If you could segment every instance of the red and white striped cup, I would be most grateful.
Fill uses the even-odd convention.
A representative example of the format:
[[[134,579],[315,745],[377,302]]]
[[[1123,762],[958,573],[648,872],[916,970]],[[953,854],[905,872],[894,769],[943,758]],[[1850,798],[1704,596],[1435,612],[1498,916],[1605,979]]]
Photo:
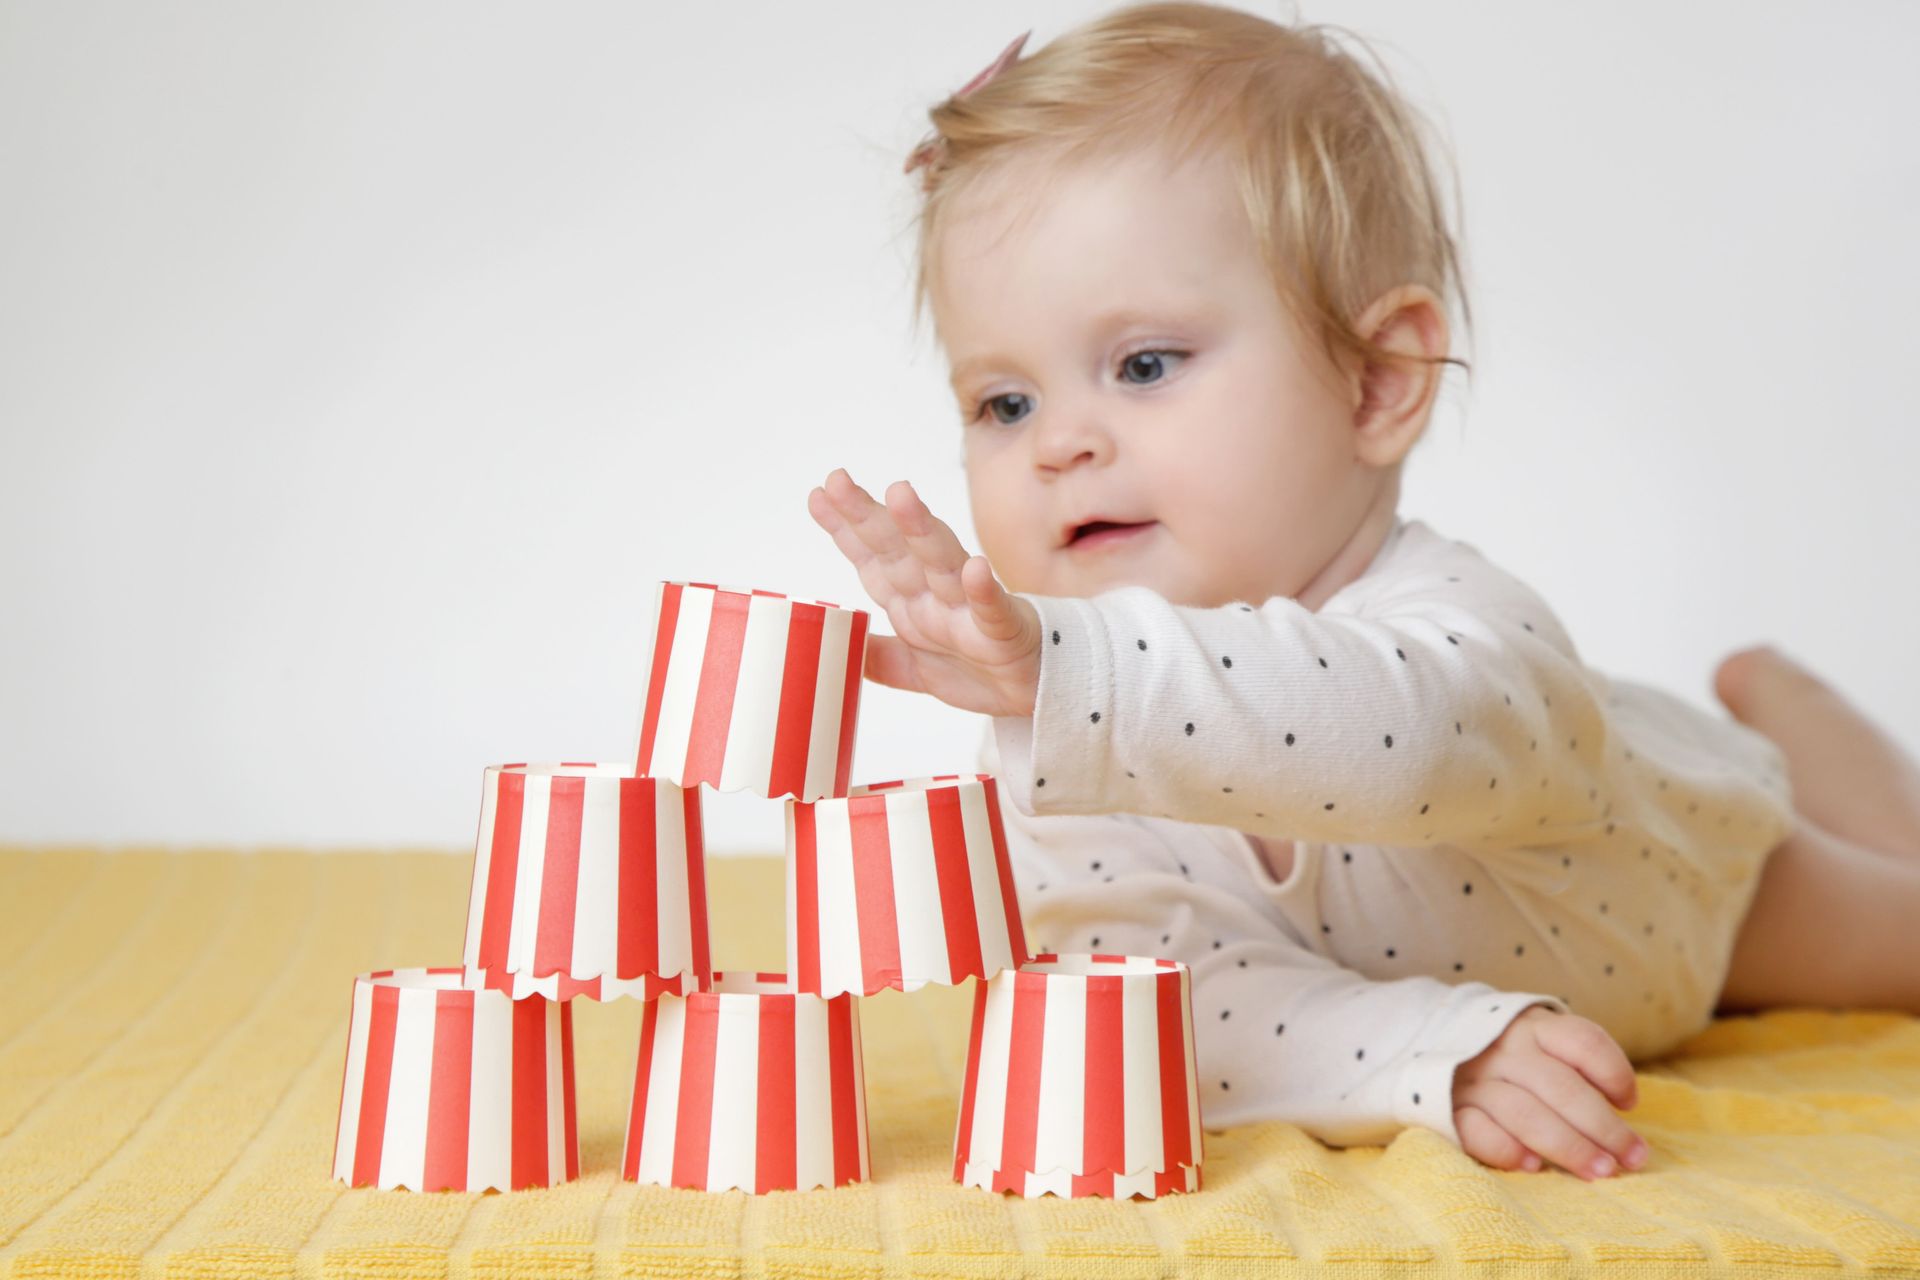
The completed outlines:
[[[700,793],[611,763],[502,764],[486,768],[463,955],[471,986],[503,990],[515,998],[536,995],[562,1000],[581,995],[599,999],[701,990],[710,973]]]
[[[1017,970],[1004,971],[976,988],[970,1044],[955,1139],[954,1178],[963,1184],[1029,1196],[1154,1196],[1198,1187],[1203,1144],[1187,967],[1176,961],[1131,956],[1042,954]]]
[[[579,1175],[570,1006],[536,997],[516,1002],[501,992],[463,989],[461,967],[377,971],[356,977],[333,1160],[333,1177],[352,1186],[472,1191],[556,1185]]]
[[[716,1191],[736,1188],[752,1193],[840,1186],[870,1177],[858,1006],[849,996],[829,999],[792,992],[782,973],[714,973],[714,990],[681,997],[666,994],[645,1006],[622,1162],[623,1178],[643,1183]]]
[[[787,963],[797,990],[827,995],[869,995],[887,987],[911,991],[930,982],[954,986],[970,977],[986,977],[1026,961],[1027,951],[994,779],[982,774],[942,776],[856,786],[846,797],[787,805]]]
[[[690,788],[701,782],[725,793],[748,789],[770,800],[789,795],[806,801],[845,793],[856,732],[868,618],[865,611],[789,598],[779,593],[668,581],[659,586],[650,674],[635,770]]]

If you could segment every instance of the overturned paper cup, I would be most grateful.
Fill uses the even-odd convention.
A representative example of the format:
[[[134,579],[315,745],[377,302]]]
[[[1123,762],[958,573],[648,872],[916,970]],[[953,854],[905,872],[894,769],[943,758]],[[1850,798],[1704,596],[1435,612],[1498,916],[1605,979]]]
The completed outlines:
[[[333,1177],[349,1185],[457,1191],[505,1190],[558,1184],[579,1175],[570,1007],[538,997],[515,1001],[501,992],[463,989],[461,967],[382,970],[356,977],[334,1152]]]
[[[807,801],[845,793],[856,732],[868,616],[863,610],[789,598],[778,593],[669,581],[659,585],[652,657],[635,770],[689,787],[703,783],[725,793],[748,789],[770,800],[787,796]]]
[[[978,986],[955,1140],[954,1178],[964,1184],[1023,1194],[1150,1196],[1197,1187],[1203,1149],[1187,967],[1176,961],[1131,956],[1041,954],[1017,970],[1009,969]]]
[[[463,955],[472,986],[503,990],[515,999],[536,994],[550,999],[638,997],[704,988],[710,972],[700,793],[611,764],[500,764],[486,768]]]
[[[622,1161],[623,1178],[643,1183],[715,1191],[737,1188],[751,1193],[839,1186],[869,1178],[868,1143],[858,1009],[851,997],[824,998],[793,992],[781,973],[714,973],[714,990],[681,997],[666,995],[648,1004],[644,1013]]]
[[[887,988],[912,991],[928,983],[956,985],[970,977],[987,977],[1027,960],[1027,952],[994,779],[982,774],[941,776],[856,786],[843,798],[787,804],[787,964],[797,990],[827,995],[870,995]]]

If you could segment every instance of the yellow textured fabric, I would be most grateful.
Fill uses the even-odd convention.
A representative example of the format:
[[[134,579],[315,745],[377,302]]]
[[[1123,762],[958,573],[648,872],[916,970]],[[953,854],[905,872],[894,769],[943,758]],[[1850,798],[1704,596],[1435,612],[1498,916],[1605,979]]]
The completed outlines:
[[[1059,1276],[1118,1280],[1138,1276],[1920,1276],[1920,1020],[1882,1012],[1781,1011],[1719,1020],[1674,1057],[1644,1069],[1633,1122],[1654,1148],[1648,1168],[1591,1185],[1562,1172],[1494,1173],[1426,1129],[1403,1130],[1389,1146],[1335,1151],[1282,1122],[1207,1135],[1203,1191],[1150,1202],[1019,1200],[954,1185],[949,1162],[972,989],[888,993],[862,1002],[873,1182],[851,1188],[753,1197],[636,1186],[616,1177],[641,1006],[579,1002],[575,1007],[582,1178],[560,1188],[482,1195],[346,1189],[328,1178],[353,975],[367,969],[459,963],[470,859],[436,854],[0,850],[0,1276]],[[710,861],[716,962],[725,969],[782,967],[781,862],[759,855]]]

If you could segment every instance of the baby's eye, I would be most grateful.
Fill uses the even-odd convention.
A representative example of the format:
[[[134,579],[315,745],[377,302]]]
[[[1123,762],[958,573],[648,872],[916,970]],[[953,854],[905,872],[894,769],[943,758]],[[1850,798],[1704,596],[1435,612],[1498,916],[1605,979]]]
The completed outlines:
[[[986,399],[976,407],[975,418],[978,419],[986,410],[991,410],[996,420],[1004,425],[1011,425],[1026,415],[1026,410],[1030,409],[1030,398],[1020,393],[1007,393]],[[1017,404],[1003,412],[1007,402],[1017,402]]]
[[[1121,362],[1122,377],[1137,384],[1149,384],[1162,378],[1165,373],[1164,358],[1169,357],[1177,361],[1185,358],[1185,353],[1162,349],[1146,349],[1126,355]]]

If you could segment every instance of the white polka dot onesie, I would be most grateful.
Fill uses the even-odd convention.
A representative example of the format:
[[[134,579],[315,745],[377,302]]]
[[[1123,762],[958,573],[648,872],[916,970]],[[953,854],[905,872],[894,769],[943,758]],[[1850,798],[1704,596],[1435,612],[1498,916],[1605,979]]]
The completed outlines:
[[[1190,965],[1202,1107],[1207,1127],[1281,1118],[1336,1146],[1383,1143],[1405,1125],[1424,1125],[1460,1142],[1451,1117],[1454,1067],[1485,1049],[1530,1004],[1574,1011],[1604,1026],[1636,1062],[1664,1053],[1709,1023],[1762,863],[1794,822],[1782,753],[1760,734],[1651,687],[1610,679],[1587,667],[1542,598],[1471,548],[1414,520],[1399,520],[1365,572],[1312,612],[1290,597],[1211,608],[1177,606],[1139,585],[1085,598],[1031,596],[1044,632],[1035,714],[991,720],[980,763],[1001,778],[1010,849],[1031,947],[1177,957]]]

